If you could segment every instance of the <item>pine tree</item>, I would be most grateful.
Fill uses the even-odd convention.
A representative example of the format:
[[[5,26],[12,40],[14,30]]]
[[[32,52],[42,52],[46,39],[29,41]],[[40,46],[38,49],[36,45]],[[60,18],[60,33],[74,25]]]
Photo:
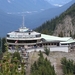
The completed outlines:
[[[47,59],[46,57],[45,60],[41,51],[39,53],[40,57],[39,57],[38,61],[34,62],[34,63],[31,67],[31,74],[29,75],[56,75],[54,68],[54,66],[51,66],[51,64]]]

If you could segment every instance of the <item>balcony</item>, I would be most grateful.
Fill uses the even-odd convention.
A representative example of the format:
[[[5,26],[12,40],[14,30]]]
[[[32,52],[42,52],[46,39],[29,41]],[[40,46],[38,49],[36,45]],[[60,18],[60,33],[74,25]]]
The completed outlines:
[[[12,40],[36,40],[41,39],[41,37],[37,37],[33,38],[29,37],[30,38],[22,37],[15,37],[17,38],[13,37],[8,37],[5,39]]]

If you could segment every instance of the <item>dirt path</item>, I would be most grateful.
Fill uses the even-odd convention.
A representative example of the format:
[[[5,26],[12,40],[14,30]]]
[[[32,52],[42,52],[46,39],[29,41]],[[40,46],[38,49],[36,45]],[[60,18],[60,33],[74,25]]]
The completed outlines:
[[[28,66],[26,70],[26,75],[30,75],[30,69],[31,65],[35,62],[33,61],[37,61],[39,57],[38,54],[38,52],[31,52],[30,54],[29,52],[28,64]]]

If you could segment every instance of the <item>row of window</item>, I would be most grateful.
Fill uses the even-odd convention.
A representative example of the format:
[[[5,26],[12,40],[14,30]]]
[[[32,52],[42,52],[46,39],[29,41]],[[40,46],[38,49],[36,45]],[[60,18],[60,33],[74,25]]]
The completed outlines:
[[[15,41],[17,40],[7,40],[7,42],[12,43],[37,43],[37,40],[22,40],[24,41],[21,40],[17,41],[19,40]],[[59,43],[55,43],[51,42],[53,43],[43,43],[41,44],[42,43],[38,44],[36,45],[54,45],[59,46]]]
[[[20,40],[19,41],[17,40],[7,40],[7,42],[12,43],[36,43],[38,41],[36,40],[22,40],[24,41]]]
[[[16,38],[30,38],[41,37],[41,34],[37,35],[27,35],[25,36],[23,35],[24,36],[20,35],[14,37],[14,36],[7,35],[7,37]]]

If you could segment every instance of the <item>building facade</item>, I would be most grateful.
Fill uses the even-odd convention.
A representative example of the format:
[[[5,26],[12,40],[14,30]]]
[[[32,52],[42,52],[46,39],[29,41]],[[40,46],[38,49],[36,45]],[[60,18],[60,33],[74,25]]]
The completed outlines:
[[[13,31],[9,33],[7,33],[7,37],[6,38],[9,49],[12,50],[16,49],[16,46],[18,46],[20,50],[22,48],[26,49],[30,49],[33,50],[31,49],[37,48],[37,49],[46,47],[50,48],[50,51],[57,51],[70,52],[68,51],[72,49],[73,50],[74,50],[75,42],[75,40],[73,38],[69,37],[60,37],[48,35],[39,33],[29,29],[30,28],[27,28],[23,26],[24,27],[19,28],[17,31]]]
[[[24,49],[25,49],[30,52],[33,51],[34,51],[35,47],[37,51],[42,50],[43,52],[44,48],[45,47],[46,47],[50,49],[50,51],[58,51],[69,52],[70,50],[74,50],[75,42],[75,40],[73,38],[69,37],[60,37],[48,35],[39,33],[29,29],[30,28],[26,28],[24,25],[24,15],[23,18],[23,23],[22,27],[15,31],[14,31],[7,33],[6,39],[9,50],[16,50],[16,48],[17,46],[19,50]]]

